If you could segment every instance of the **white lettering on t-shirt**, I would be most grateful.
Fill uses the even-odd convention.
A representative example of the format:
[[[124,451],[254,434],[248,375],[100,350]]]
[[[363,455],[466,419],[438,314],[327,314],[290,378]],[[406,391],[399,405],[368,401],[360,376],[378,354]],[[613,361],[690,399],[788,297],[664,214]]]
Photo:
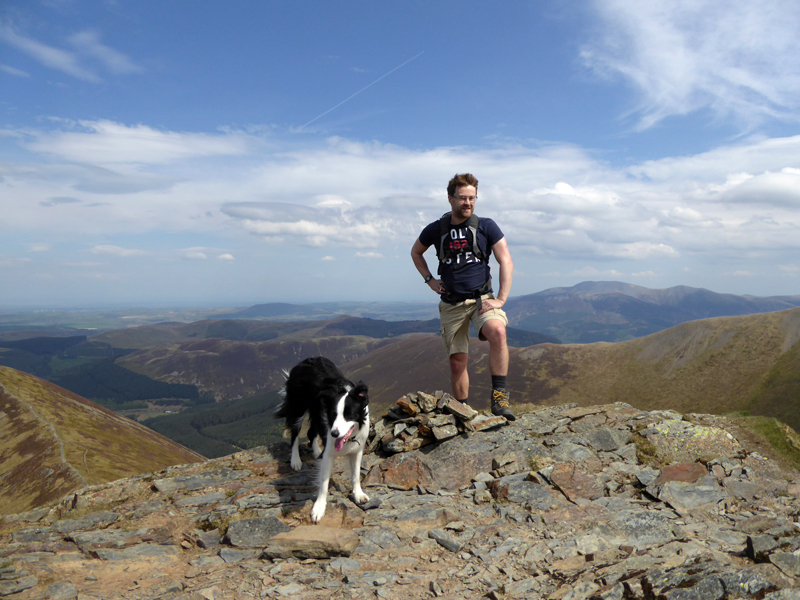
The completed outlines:
[[[459,252],[455,256],[455,260],[457,265],[464,263],[475,263],[480,262],[471,250],[467,250],[468,245],[467,231],[465,227],[461,229],[450,229],[450,236],[451,240],[448,250]],[[448,257],[444,264],[452,265],[453,259]]]

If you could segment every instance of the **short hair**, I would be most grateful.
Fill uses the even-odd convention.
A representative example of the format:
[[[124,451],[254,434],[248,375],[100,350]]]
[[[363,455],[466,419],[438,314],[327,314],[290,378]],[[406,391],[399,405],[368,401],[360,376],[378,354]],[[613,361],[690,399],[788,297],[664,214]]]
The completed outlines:
[[[448,196],[454,196],[457,188],[465,186],[471,186],[475,187],[477,193],[478,181],[476,177],[470,173],[464,173],[462,174],[456,174],[449,182],[447,188]]]

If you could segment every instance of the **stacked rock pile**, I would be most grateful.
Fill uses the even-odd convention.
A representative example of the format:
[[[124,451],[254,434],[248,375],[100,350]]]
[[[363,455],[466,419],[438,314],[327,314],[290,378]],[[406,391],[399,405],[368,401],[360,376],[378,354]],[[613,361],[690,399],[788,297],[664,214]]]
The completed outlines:
[[[409,393],[400,398],[392,409],[374,423],[375,435],[367,450],[371,452],[379,449],[389,454],[412,451],[427,445],[453,438],[460,433],[482,431],[503,425],[508,422],[503,416],[487,416],[479,413],[468,405],[458,401],[449,394],[438,390],[433,395],[421,392]]]

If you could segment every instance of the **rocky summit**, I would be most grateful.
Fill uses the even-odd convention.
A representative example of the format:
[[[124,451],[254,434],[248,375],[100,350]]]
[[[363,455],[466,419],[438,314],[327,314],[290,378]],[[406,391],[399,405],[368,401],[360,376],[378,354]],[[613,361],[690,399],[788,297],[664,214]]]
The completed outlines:
[[[170,467],[160,472],[81,489],[52,507],[5,517],[0,526],[0,596],[18,599],[157,599],[206,600],[268,598],[326,599],[523,598],[562,600],[649,600],[800,599],[800,477],[746,447],[725,418],[668,411],[642,411],[623,403],[585,408],[568,404],[523,414],[513,424],[480,415],[440,393],[405,395],[389,413],[378,420],[363,466],[363,482],[370,501],[361,507],[351,502],[346,460],[337,461],[326,515],[320,525],[310,525],[310,509],[316,494],[310,449],[304,448],[304,469],[297,473],[290,470],[288,442],[243,452],[198,464]]]

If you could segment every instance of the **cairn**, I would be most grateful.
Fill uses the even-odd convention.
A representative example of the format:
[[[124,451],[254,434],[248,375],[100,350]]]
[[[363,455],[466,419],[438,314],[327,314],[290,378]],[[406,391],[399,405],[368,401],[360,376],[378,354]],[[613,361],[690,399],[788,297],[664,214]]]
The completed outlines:
[[[439,390],[432,394],[419,391],[402,396],[389,411],[374,423],[374,436],[367,448],[368,452],[382,451],[388,454],[395,454],[415,450],[427,445],[450,439],[462,433],[481,431],[498,427],[507,423],[506,417],[498,416],[488,416],[480,413],[464,403],[458,401],[449,394]]]

